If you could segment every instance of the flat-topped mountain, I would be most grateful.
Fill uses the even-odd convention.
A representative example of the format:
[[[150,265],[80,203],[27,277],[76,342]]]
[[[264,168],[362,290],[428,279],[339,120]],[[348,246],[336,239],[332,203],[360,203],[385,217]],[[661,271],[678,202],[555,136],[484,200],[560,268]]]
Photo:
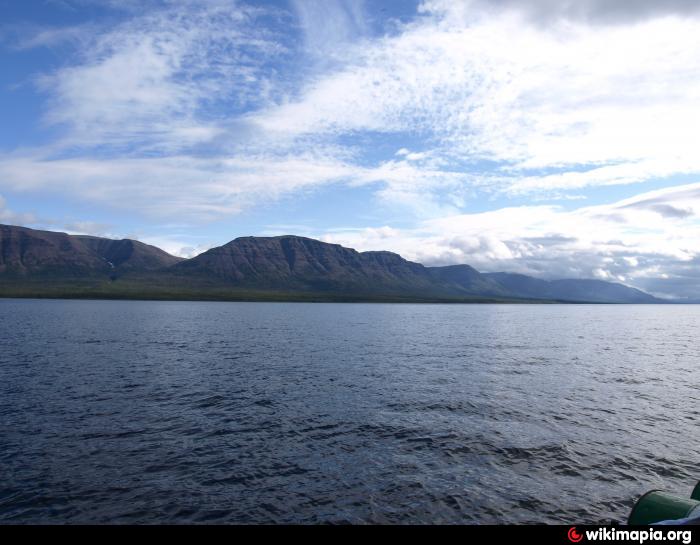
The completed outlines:
[[[345,293],[440,296],[472,295],[487,296],[505,296],[509,295],[498,283],[484,277],[467,265],[447,268],[430,268],[404,259],[397,254],[385,251],[358,252],[353,249],[308,238],[295,236],[274,237],[241,237],[174,266],[170,271],[199,277],[214,278],[240,286],[259,289],[291,289],[309,291],[333,291]]]
[[[106,297],[113,298],[257,300],[366,300],[470,302],[539,300],[580,302],[647,303],[661,302],[650,295],[624,285],[594,280],[571,279],[550,281],[506,273],[483,274],[466,264],[440,267],[427,267],[387,251],[360,252],[338,245],[298,236],[258,237],[241,237],[187,260],[173,256],[153,246],[129,239],[120,240],[36,230],[0,224],[0,296]]]

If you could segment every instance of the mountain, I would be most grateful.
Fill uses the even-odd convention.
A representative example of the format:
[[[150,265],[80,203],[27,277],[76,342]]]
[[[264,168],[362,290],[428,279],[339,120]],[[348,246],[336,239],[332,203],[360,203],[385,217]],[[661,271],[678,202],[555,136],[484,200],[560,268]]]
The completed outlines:
[[[169,267],[185,259],[171,255],[156,247],[134,240],[128,239],[116,240],[90,236],[74,236],[81,242],[108,263],[110,267],[120,271],[143,270],[156,270]]]
[[[438,267],[432,267],[429,269],[434,279],[454,289],[462,290],[467,293],[492,295],[501,296],[514,296],[519,297],[495,280],[479,272],[469,265],[458,265]]]
[[[463,297],[472,296],[581,302],[646,303],[660,302],[655,298],[639,290],[619,284],[595,280],[571,279],[548,281],[521,275],[502,273],[483,274],[468,265],[429,267],[408,261],[391,252],[360,252],[337,245],[297,236],[274,237],[242,237],[172,267],[171,272],[192,278],[216,280],[240,287],[262,290],[291,290],[305,292],[328,292],[373,295],[379,294],[442,297]]]
[[[524,298],[582,302],[609,303],[658,303],[660,300],[640,290],[620,284],[590,279],[567,279],[547,281],[523,275],[499,272],[501,273],[484,273],[485,276],[497,282],[511,293],[515,293]]]
[[[6,278],[27,278],[40,277],[81,278],[95,276],[106,276],[134,270],[145,271],[163,269],[182,260],[155,247],[133,240],[115,240],[89,236],[79,236],[6,225],[0,225],[0,274]]]
[[[241,237],[187,260],[173,256],[153,246],[129,239],[118,240],[0,225],[0,296],[35,297],[70,297],[220,300],[399,301],[467,302],[548,301],[630,303],[655,303],[660,301],[641,291],[623,285],[595,280],[545,280],[509,273],[481,273],[467,265],[432,267],[409,261],[394,253],[383,251],[364,252],[299,236],[260,237]]]
[[[172,274],[193,278],[215,280],[250,289],[275,290],[281,289],[308,292],[330,292],[369,295],[401,295],[443,297],[474,296],[508,296],[505,290],[495,282],[481,276],[477,271],[466,265],[446,268],[431,268],[406,260],[394,253],[383,251],[360,252],[338,245],[298,236],[265,237],[241,237],[221,247],[214,248],[196,257],[171,267]]]

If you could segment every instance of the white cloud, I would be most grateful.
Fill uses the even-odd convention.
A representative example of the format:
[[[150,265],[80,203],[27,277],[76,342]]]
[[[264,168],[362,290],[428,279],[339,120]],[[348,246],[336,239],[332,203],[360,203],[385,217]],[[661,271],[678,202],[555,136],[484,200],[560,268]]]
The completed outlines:
[[[291,156],[252,155],[241,158],[199,158],[186,155],[154,158],[94,159],[60,159],[50,160],[37,156],[13,156],[0,161],[0,177],[3,181],[3,186],[14,191],[68,194],[74,199],[96,203],[126,210],[136,210],[143,214],[155,217],[182,216],[201,221],[223,215],[236,213],[256,202],[277,198],[284,193],[359,177],[362,171],[356,167],[308,154]]]
[[[240,212],[263,202],[274,200],[283,195],[338,183],[354,185],[383,184],[375,194],[380,203],[407,211],[413,216],[425,218],[438,214],[455,213],[464,202],[463,188],[465,177],[464,173],[442,170],[429,161],[390,160],[373,167],[362,167],[337,156],[342,154],[333,149],[318,148],[312,152],[277,154],[252,151],[239,157],[197,157],[189,155],[143,158],[75,158],[53,159],[39,155],[15,154],[0,157],[0,177],[3,187],[14,192],[68,195],[72,200],[95,203],[155,218],[176,216],[199,222]],[[445,192],[445,198],[438,198],[439,190]]]
[[[224,130],[215,123],[206,120],[207,109],[211,103],[225,104],[229,110],[265,101],[266,77],[261,65],[284,50],[268,31],[254,25],[261,11],[231,0],[221,0],[213,2],[184,2],[149,11],[129,19],[107,32],[86,32],[82,39],[89,41],[82,49],[80,62],[63,67],[38,79],[41,88],[50,95],[51,105],[47,118],[49,123],[62,125],[68,131],[61,146],[79,146],[87,150],[112,146],[123,151],[150,152],[157,150],[189,149],[194,144],[210,141]]]
[[[450,4],[445,0],[428,0],[428,4],[435,10],[444,5],[454,9],[454,4],[461,2],[465,10],[472,9],[476,6],[494,11],[502,11],[506,9],[513,9],[525,14],[533,21],[548,25],[557,20],[572,20],[593,23],[608,23],[612,24],[627,23],[652,17],[671,16],[695,16],[700,14],[700,4],[694,0],[665,0],[661,2],[657,0],[456,0],[450,0]]]
[[[265,131],[287,138],[314,135],[330,136],[369,131],[391,134],[417,132],[435,144],[445,159],[491,159],[505,166],[491,182],[522,192],[639,182],[676,173],[700,171],[700,162],[693,146],[700,136],[700,60],[694,53],[700,45],[700,19],[655,18],[627,26],[599,27],[563,22],[546,29],[530,26],[513,12],[483,13],[476,5],[466,11],[462,4],[430,2],[424,5],[425,18],[406,26],[400,34],[358,44],[348,50],[345,65],[309,83],[299,99],[255,113],[250,120]],[[559,174],[546,176],[530,174],[535,169],[557,169]]]
[[[368,23],[366,19],[364,7],[364,0],[292,0],[292,4],[297,15],[299,23],[304,35],[306,51],[315,57],[330,56],[334,57],[339,53],[339,49],[345,47],[368,32]],[[328,62],[328,57],[323,62]]]
[[[96,35],[80,60],[40,80],[52,98],[48,120],[66,127],[66,135],[47,149],[25,152],[24,173],[13,167],[17,155],[1,159],[13,175],[4,184],[18,190],[18,178],[27,189],[50,186],[84,198],[111,199],[129,190],[158,201],[157,207],[175,212],[186,206],[214,216],[232,213],[284,192],[329,183],[376,184],[379,201],[398,205],[420,217],[455,212],[474,196],[494,194],[568,197],[564,192],[593,186],[628,184],[700,170],[700,159],[694,148],[700,136],[700,59],[694,53],[700,45],[700,19],[649,18],[634,24],[598,27],[564,20],[543,28],[529,24],[514,10],[488,11],[482,3],[424,2],[421,17],[380,38],[368,36],[361,2],[295,3],[308,44],[331,30],[344,44],[321,71],[302,72],[311,79],[291,82],[278,78],[268,62],[286,51],[279,36],[263,25],[259,9],[228,0],[207,3],[185,2],[131,17],[108,32]],[[401,149],[395,157],[364,159],[372,150],[360,144],[339,144],[340,138],[366,133],[416,135],[427,144],[423,149]],[[294,181],[286,182],[270,171],[291,163]],[[155,208],[151,201],[131,198],[147,214]],[[494,161],[497,167],[484,170],[482,159]],[[314,160],[305,159],[312,148]]]
[[[184,234],[179,235],[159,236],[141,236],[133,237],[143,242],[157,247],[173,255],[184,258],[192,258],[216,246],[216,244],[198,241],[194,241],[190,235]]]
[[[61,27],[46,27],[30,25],[18,25],[11,27],[7,27],[0,29],[0,37],[5,34],[5,40],[9,46],[18,50],[26,50],[44,47],[45,48],[54,48],[68,44],[71,45],[84,45],[86,41],[86,36],[94,33],[98,30],[90,24]]]

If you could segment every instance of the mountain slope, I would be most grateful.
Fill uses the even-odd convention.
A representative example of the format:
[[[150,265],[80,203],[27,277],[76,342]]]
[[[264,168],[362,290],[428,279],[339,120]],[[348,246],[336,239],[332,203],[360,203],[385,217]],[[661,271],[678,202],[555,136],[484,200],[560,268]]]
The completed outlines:
[[[472,267],[468,265],[452,265],[454,266],[433,267],[429,268],[431,273],[436,280],[454,289],[458,289],[467,293],[501,296],[514,296],[515,294],[495,280],[477,271]]]
[[[12,226],[0,225],[0,273],[20,275],[36,274],[45,271],[61,275],[73,273],[79,271],[98,269],[103,267],[103,260],[78,241],[66,234],[35,230]]]
[[[78,236],[6,225],[0,225],[0,273],[7,277],[30,277],[34,276],[67,277],[105,276],[117,272],[133,270],[150,271],[170,266],[182,260],[155,247],[131,240],[115,240],[86,236]]]
[[[548,297],[553,299],[595,302],[638,303],[659,303],[658,299],[640,290],[617,283],[591,279],[563,279],[550,281],[552,288]]]
[[[567,279],[547,281],[519,274],[505,273],[486,273],[483,275],[496,281],[510,292],[524,298],[585,302],[608,303],[659,303],[658,299],[640,290],[620,284],[590,279]]]
[[[154,246],[148,245],[139,241],[128,239],[116,240],[90,236],[73,236],[78,240],[112,266],[119,270],[155,270],[165,268],[184,260],[172,255]]]

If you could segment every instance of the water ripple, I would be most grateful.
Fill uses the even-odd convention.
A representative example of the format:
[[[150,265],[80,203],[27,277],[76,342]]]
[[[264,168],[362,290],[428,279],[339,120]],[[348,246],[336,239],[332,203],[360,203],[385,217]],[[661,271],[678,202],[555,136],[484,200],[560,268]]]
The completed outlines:
[[[252,304],[2,300],[0,308],[0,522],[27,523],[442,523],[595,522],[624,518],[637,495],[651,488],[668,488],[685,494],[699,476],[694,453],[698,438],[698,369],[700,306],[492,306]]]

